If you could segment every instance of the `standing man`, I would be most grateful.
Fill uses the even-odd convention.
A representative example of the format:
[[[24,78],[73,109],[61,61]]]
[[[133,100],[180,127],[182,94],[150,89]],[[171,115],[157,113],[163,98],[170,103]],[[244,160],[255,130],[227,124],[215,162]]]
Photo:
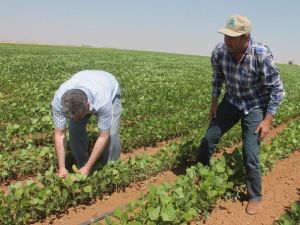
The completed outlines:
[[[261,174],[259,162],[259,148],[260,142],[268,133],[278,107],[284,96],[284,92],[279,70],[274,63],[272,54],[270,50],[266,45],[256,42],[250,37],[251,27],[251,23],[249,19],[243,16],[235,15],[229,18],[225,27],[217,32],[224,34],[224,41],[216,46],[212,53],[211,59],[211,63],[213,71],[212,80],[212,97],[209,115],[211,123],[205,135],[201,141],[197,157],[202,164],[207,165],[222,135],[235,125],[239,120],[241,121],[243,149],[243,159],[246,172],[246,183],[249,200],[246,211],[250,214],[254,214],[258,213],[262,196],[261,193]],[[218,98],[220,94],[223,83],[225,83],[225,96],[218,105]]]
[[[71,151],[75,159],[77,166],[82,174],[88,175],[101,155],[101,162],[106,163],[111,160],[117,160],[120,155],[120,149],[119,126],[122,109],[120,97],[121,95],[119,85],[115,77],[108,72],[92,70],[87,70],[76,73],[68,80],[62,84],[55,94],[52,103],[52,111],[55,128],[55,146],[58,163],[58,175],[61,177],[66,177],[68,172],[65,166],[65,156],[64,139],[65,139],[67,119],[68,119],[68,125]],[[88,153],[88,138],[86,126],[92,113],[97,116],[98,122],[99,135],[93,148],[90,157]]]

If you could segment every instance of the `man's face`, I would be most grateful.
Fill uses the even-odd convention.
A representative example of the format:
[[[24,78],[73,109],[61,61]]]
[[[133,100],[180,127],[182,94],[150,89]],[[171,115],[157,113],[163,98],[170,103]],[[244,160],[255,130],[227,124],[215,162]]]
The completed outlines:
[[[232,37],[225,35],[224,36],[224,41],[226,45],[229,52],[233,54],[240,53],[241,53],[247,48],[248,40],[244,35],[236,37]]]
[[[87,112],[83,112],[79,113],[71,117],[71,119],[74,119],[72,120],[78,121],[84,118],[87,114]]]
[[[87,103],[86,106],[86,110],[83,112],[78,113],[71,117],[71,119],[76,120],[74,121],[78,121],[84,118],[89,112],[89,103]]]

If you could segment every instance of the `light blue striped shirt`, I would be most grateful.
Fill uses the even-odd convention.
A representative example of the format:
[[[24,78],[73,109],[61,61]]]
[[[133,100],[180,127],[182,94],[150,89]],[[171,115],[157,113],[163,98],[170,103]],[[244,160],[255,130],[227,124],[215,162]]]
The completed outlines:
[[[79,89],[85,92],[87,96],[90,107],[90,114],[96,114],[98,118],[98,128],[102,131],[109,131],[111,127],[112,119],[112,103],[116,96],[120,94],[119,84],[114,76],[108,72],[95,70],[84,70],[86,71],[81,71],[75,74],[68,80],[63,83],[55,93],[52,103],[52,110],[53,120],[55,127],[62,129],[66,128],[66,122],[67,118],[62,109],[61,102],[61,98],[63,94],[67,91],[71,89]]]

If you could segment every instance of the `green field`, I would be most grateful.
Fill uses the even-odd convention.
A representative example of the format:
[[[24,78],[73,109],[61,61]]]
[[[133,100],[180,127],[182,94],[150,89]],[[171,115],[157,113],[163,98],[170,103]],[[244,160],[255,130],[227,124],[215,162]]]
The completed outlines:
[[[32,139],[38,139],[39,134],[43,133],[46,137],[53,127],[50,118],[50,103],[55,92],[61,83],[69,78],[72,74],[81,70],[90,69],[104,70],[110,72],[116,76],[120,83],[122,91],[122,98],[124,110],[121,133],[124,152],[140,146],[148,146],[158,141],[171,138],[187,133],[189,129],[201,126],[206,115],[206,110],[210,99],[209,95],[210,89],[208,79],[210,75],[209,58],[203,57],[146,52],[128,51],[108,49],[75,48],[65,47],[18,45],[0,45],[1,53],[0,63],[1,67],[1,86],[0,99],[3,111],[0,116],[1,122],[0,126],[2,143],[13,137],[7,134],[11,132],[18,135],[20,139],[29,134],[33,135]],[[14,146],[5,145],[5,149],[16,148],[15,142]],[[16,131],[9,125],[16,125]],[[45,141],[52,141],[49,137]]]
[[[10,186],[10,193],[6,195],[0,191],[0,201],[3,207],[0,208],[0,219],[9,222],[13,221],[20,224],[33,220],[43,218],[55,212],[59,212],[71,206],[97,198],[127,186],[132,182],[143,179],[160,171],[175,168],[191,159],[191,154],[194,150],[207,125],[207,116],[210,103],[211,79],[210,58],[206,57],[150,52],[78,47],[62,47],[7,44],[0,44],[0,102],[1,106],[0,123],[0,182],[5,183],[30,175],[34,176],[38,175],[36,183],[31,181],[23,185],[19,184]],[[165,151],[152,157],[146,156],[125,162],[119,162],[108,166],[86,179],[73,174],[70,179],[62,181],[55,176],[56,159],[54,154],[53,137],[53,128],[50,103],[55,92],[61,83],[78,71],[88,69],[105,70],[115,75],[119,81],[122,92],[122,99],[124,111],[121,126],[122,152],[129,152],[141,146],[150,146],[162,140],[172,140],[179,136],[179,143],[172,143],[166,147]],[[274,125],[288,121],[300,115],[300,81],[299,77],[300,67],[295,65],[279,65],[286,92],[286,96],[275,119]],[[91,142],[97,134],[95,119],[93,119],[87,128],[91,131]],[[238,140],[239,132],[238,127],[232,134],[230,140]],[[192,217],[195,211],[191,211],[188,217]],[[288,134],[290,139],[297,134]],[[186,188],[192,188],[192,185],[185,185]],[[190,174],[197,169],[192,168]],[[215,172],[219,174],[218,167]]]
[[[1,107],[0,124],[1,146],[6,150],[26,147],[26,142],[35,145],[51,141],[52,127],[50,104],[54,93],[61,83],[66,80],[73,74],[81,70],[90,69],[105,70],[115,75],[119,81],[121,86],[124,111],[122,120],[121,131],[123,151],[130,151],[136,147],[152,145],[156,142],[185,134],[194,128],[198,128],[206,125],[207,114],[210,101],[210,91],[211,73],[209,57],[204,57],[173,54],[105,49],[24,45],[6,44],[0,44],[1,83],[0,96]],[[300,99],[299,94],[296,88],[299,84],[299,66],[280,65],[282,76],[287,93],[287,97],[279,114],[293,114],[299,111],[299,104],[294,105],[289,100]],[[93,131],[95,126],[90,126]]]

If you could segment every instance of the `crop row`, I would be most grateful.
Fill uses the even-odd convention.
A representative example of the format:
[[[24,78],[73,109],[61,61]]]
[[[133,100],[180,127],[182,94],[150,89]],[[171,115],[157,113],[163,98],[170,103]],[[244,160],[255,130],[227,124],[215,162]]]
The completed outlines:
[[[186,175],[180,176],[174,183],[170,184],[165,183],[157,187],[152,187],[149,192],[143,197],[134,202],[130,203],[127,208],[123,210],[118,208],[111,217],[106,218],[106,224],[113,225],[118,224],[129,225],[127,224],[141,225],[145,224],[149,225],[168,224],[185,224],[194,219],[204,219],[208,216],[216,201],[220,197],[226,198],[238,196],[244,188],[244,176],[242,154],[241,148],[236,148],[232,154],[225,153],[222,157],[216,160],[212,160],[211,167],[201,165],[200,163],[187,169]],[[300,147],[300,123],[299,121],[290,125],[288,129],[278,136],[273,139],[271,144],[264,144],[261,149],[260,161],[262,170],[265,174],[273,166],[275,162],[289,155]],[[299,206],[296,207],[299,211]]]
[[[45,143],[39,147],[34,146],[29,144],[26,149],[20,149],[13,151],[6,151],[0,152],[0,183],[8,183],[12,180],[22,179],[23,177],[30,176],[36,176],[37,173],[43,173],[50,168],[51,165],[56,166],[57,161],[55,156],[55,152],[53,144],[47,144]],[[229,146],[236,142],[240,140],[240,128],[238,124],[228,133],[226,133],[222,139],[222,143],[221,147]],[[181,136],[180,139],[181,140],[188,137],[192,134],[201,134],[204,132],[203,128],[198,130],[192,130],[186,134]],[[67,163],[69,168],[74,162],[68,148],[67,157]],[[281,122],[285,122],[291,120],[290,116],[280,120]],[[36,164],[36,161],[41,162]]]
[[[47,146],[43,146],[38,148],[17,150],[12,152],[3,151],[0,155],[0,183],[10,183],[11,180],[15,180],[22,179],[27,176],[31,177],[35,176],[39,173],[44,173],[52,166],[56,167],[57,162],[53,145],[49,145]],[[240,128],[237,126],[226,134],[222,140],[221,144],[219,146],[220,148],[232,145],[231,144],[240,140],[238,133],[240,132]],[[72,158],[68,156],[70,156],[70,152],[67,152],[67,157],[68,167],[72,166]],[[180,141],[188,138],[191,134],[180,137]],[[193,132],[196,134],[203,134],[204,130],[199,130]],[[170,167],[175,168],[178,163],[174,163],[176,164]],[[35,163],[38,161],[39,163]]]
[[[3,207],[0,208],[0,221],[9,224],[13,221],[16,224],[23,224],[33,220],[44,218],[50,214],[59,212],[71,206],[90,201],[93,199],[101,197],[105,194],[120,190],[124,188],[134,181],[143,179],[165,169],[169,169],[177,165],[193,160],[195,152],[199,143],[195,143],[196,137],[191,137],[179,144],[173,143],[169,145],[154,156],[143,155],[132,158],[127,161],[119,161],[106,165],[101,171],[96,171],[88,177],[78,174],[71,174],[65,179],[58,178],[54,172],[53,166],[46,172],[44,176],[38,175],[36,181],[29,180],[24,184],[19,183],[9,186],[9,192],[6,194],[0,191],[0,201]],[[290,146],[285,145],[285,149],[293,149],[300,143],[293,140],[299,140],[299,131],[300,127],[298,123],[290,128],[281,135],[285,143],[291,143]],[[269,160],[277,150],[271,149],[274,153],[266,157]],[[278,141],[279,146],[283,146],[282,141]]]

